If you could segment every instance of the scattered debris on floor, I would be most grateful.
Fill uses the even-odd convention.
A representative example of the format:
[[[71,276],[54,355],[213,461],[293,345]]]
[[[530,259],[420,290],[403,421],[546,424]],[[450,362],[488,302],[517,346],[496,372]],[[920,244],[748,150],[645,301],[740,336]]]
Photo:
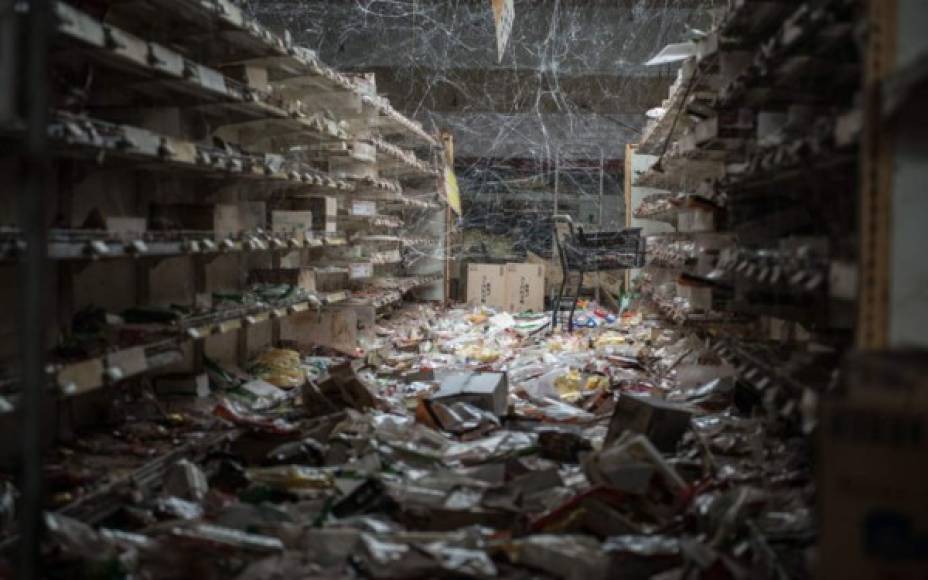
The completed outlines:
[[[741,402],[733,373],[697,339],[643,311],[627,311],[618,318],[589,303],[577,316],[586,322],[573,334],[549,333],[549,316],[418,305],[407,308],[379,324],[362,357],[351,359],[275,348],[255,357],[246,371],[209,362],[209,389],[177,389],[157,400],[145,391],[127,393],[112,405],[112,429],[79,437],[73,446],[56,448],[46,464],[55,504],[48,506],[46,553],[55,577],[220,578],[494,578],[631,579],[790,578],[802,576],[815,533],[809,507],[812,491],[806,451],[793,426]]]

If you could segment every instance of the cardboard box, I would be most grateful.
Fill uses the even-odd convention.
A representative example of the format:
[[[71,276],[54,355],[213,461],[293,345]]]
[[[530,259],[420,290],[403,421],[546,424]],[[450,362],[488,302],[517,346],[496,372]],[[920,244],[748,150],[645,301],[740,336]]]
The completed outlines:
[[[267,203],[263,201],[239,201],[238,205],[240,228],[245,231],[254,231],[258,229],[268,229]]]
[[[467,285],[466,300],[469,305],[484,305],[501,309],[506,307],[506,271],[504,265],[484,264],[469,264],[467,270]]]
[[[150,224],[152,230],[166,230],[177,229],[193,231],[212,231],[217,238],[225,238],[239,233],[242,229],[239,207],[235,205],[221,204],[207,205],[185,204],[152,204],[150,211]]]
[[[544,310],[545,278],[546,267],[542,264],[528,263],[522,264],[510,263],[505,265],[491,264],[469,264],[467,268],[467,285],[466,300],[468,304],[479,304],[516,313],[528,310],[539,312]]]
[[[312,211],[300,211],[272,210],[271,215],[271,230],[275,233],[302,236],[313,230]]]
[[[249,279],[250,283],[287,284],[313,292],[317,290],[316,283],[316,275],[314,270],[310,268],[279,268],[275,269],[257,269],[250,272]]]
[[[336,233],[337,229],[337,199],[332,196],[321,196],[298,200],[294,200],[294,209],[301,210],[309,210],[312,214],[313,230],[322,233]]]
[[[640,397],[624,394],[619,398],[610,421],[605,441],[608,443],[617,439],[623,433],[627,431],[645,435],[658,450],[667,453],[675,452],[677,444],[689,427],[693,411],[683,406],[652,397]]]
[[[316,291],[321,292],[334,292],[346,288],[349,282],[349,272],[348,268],[331,267],[314,269]]]
[[[540,264],[526,264],[508,263],[506,267],[506,309],[510,312],[514,313],[526,311],[544,312],[545,277],[545,266]]]
[[[462,372],[444,376],[441,380],[439,390],[432,395],[431,399],[445,403],[465,402],[493,413],[498,416],[503,416],[507,413],[508,405],[508,381],[506,373],[478,373]]]
[[[374,394],[374,386],[370,385],[359,377],[352,365],[343,365],[329,369],[329,374],[317,383],[307,382],[302,389],[304,405],[311,416],[317,416],[348,408],[362,411],[376,406],[376,398]]]
[[[820,407],[821,421],[819,432],[818,491],[821,525],[819,578],[847,580],[881,578],[904,580],[922,580],[928,573],[928,466],[925,461],[928,449],[928,352],[878,353],[858,355],[846,366],[846,392],[843,397],[824,401]]]
[[[328,347],[347,354],[355,354],[358,346],[358,313],[349,307],[318,312],[311,310],[287,317],[280,320],[280,331],[281,341],[292,341],[299,349],[310,349],[316,346]]]

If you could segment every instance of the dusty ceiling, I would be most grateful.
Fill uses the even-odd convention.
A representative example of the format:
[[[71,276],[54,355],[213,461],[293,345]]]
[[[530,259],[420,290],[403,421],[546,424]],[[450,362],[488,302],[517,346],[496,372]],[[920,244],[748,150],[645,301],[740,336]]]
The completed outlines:
[[[379,92],[388,96],[399,109],[422,121],[429,128],[450,128],[456,135],[458,155],[466,158],[577,159],[621,158],[625,143],[634,141],[642,125],[644,112],[661,101],[674,72],[666,67],[646,67],[641,64],[668,43],[684,38],[688,28],[707,25],[706,0],[518,0],[511,41],[501,61],[497,59],[494,25],[489,0],[251,0],[254,11],[265,23],[288,28],[300,43],[316,49],[325,61],[345,70],[376,73]]]
[[[550,248],[550,214],[565,211],[590,224],[609,228],[624,224],[624,205],[620,203],[622,162],[625,144],[637,141],[648,109],[659,105],[676,73],[672,67],[646,67],[642,64],[669,43],[681,41],[692,28],[707,28],[711,17],[707,9],[723,0],[516,0],[512,38],[501,60],[497,58],[496,37],[490,0],[250,0],[254,11],[266,24],[291,30],[297,42],[315,49],[325,61],[345,71],[375,73],[379,92],[389,97],[396,107],[433,130],[448,129],[454,132],[457,170],[464,200],[464,227],[509,235],[517,252],[528,249],[542,254]]]

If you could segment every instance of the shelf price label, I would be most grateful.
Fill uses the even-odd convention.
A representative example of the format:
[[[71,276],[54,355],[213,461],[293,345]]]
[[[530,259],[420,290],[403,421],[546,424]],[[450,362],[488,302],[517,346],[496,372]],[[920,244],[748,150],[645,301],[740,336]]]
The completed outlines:
[[[361,279],[373,277],[373,265],[367,261],[363,263],[353,263],[349,265],[349,279]]]

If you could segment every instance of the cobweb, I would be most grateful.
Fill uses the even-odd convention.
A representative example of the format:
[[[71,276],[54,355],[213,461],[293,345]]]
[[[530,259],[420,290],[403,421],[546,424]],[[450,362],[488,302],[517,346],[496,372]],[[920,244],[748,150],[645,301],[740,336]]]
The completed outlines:
[[[507,251],[520,256],[527,250],[542,254],[550,252],[550,218],[556,209],[593,229],[621,227],[624,222],[622,175],[625,143],[635,143],[644,124],[646,110],[659,105],[676,71],[671,67],[646,67],[642,64],[667,44],[685,38],[691,28],[705,28],[711,16],[705,9],[714,2],[691,0],[519,0],[509,46],[499,61],[490,0],[251,0],[249,7],[267,25],[290,30],[295,41],[316,50],[324,61],[345,72],[375,72],[379,92],[387,96],[400,111],[422,122],[428,131],[451,130],[455,139],[456,164],[464,205],[463,227],[485,234],[483,241],[504,235],[500,249],[488,248],[486,243],[470,250],[490,254]]]

